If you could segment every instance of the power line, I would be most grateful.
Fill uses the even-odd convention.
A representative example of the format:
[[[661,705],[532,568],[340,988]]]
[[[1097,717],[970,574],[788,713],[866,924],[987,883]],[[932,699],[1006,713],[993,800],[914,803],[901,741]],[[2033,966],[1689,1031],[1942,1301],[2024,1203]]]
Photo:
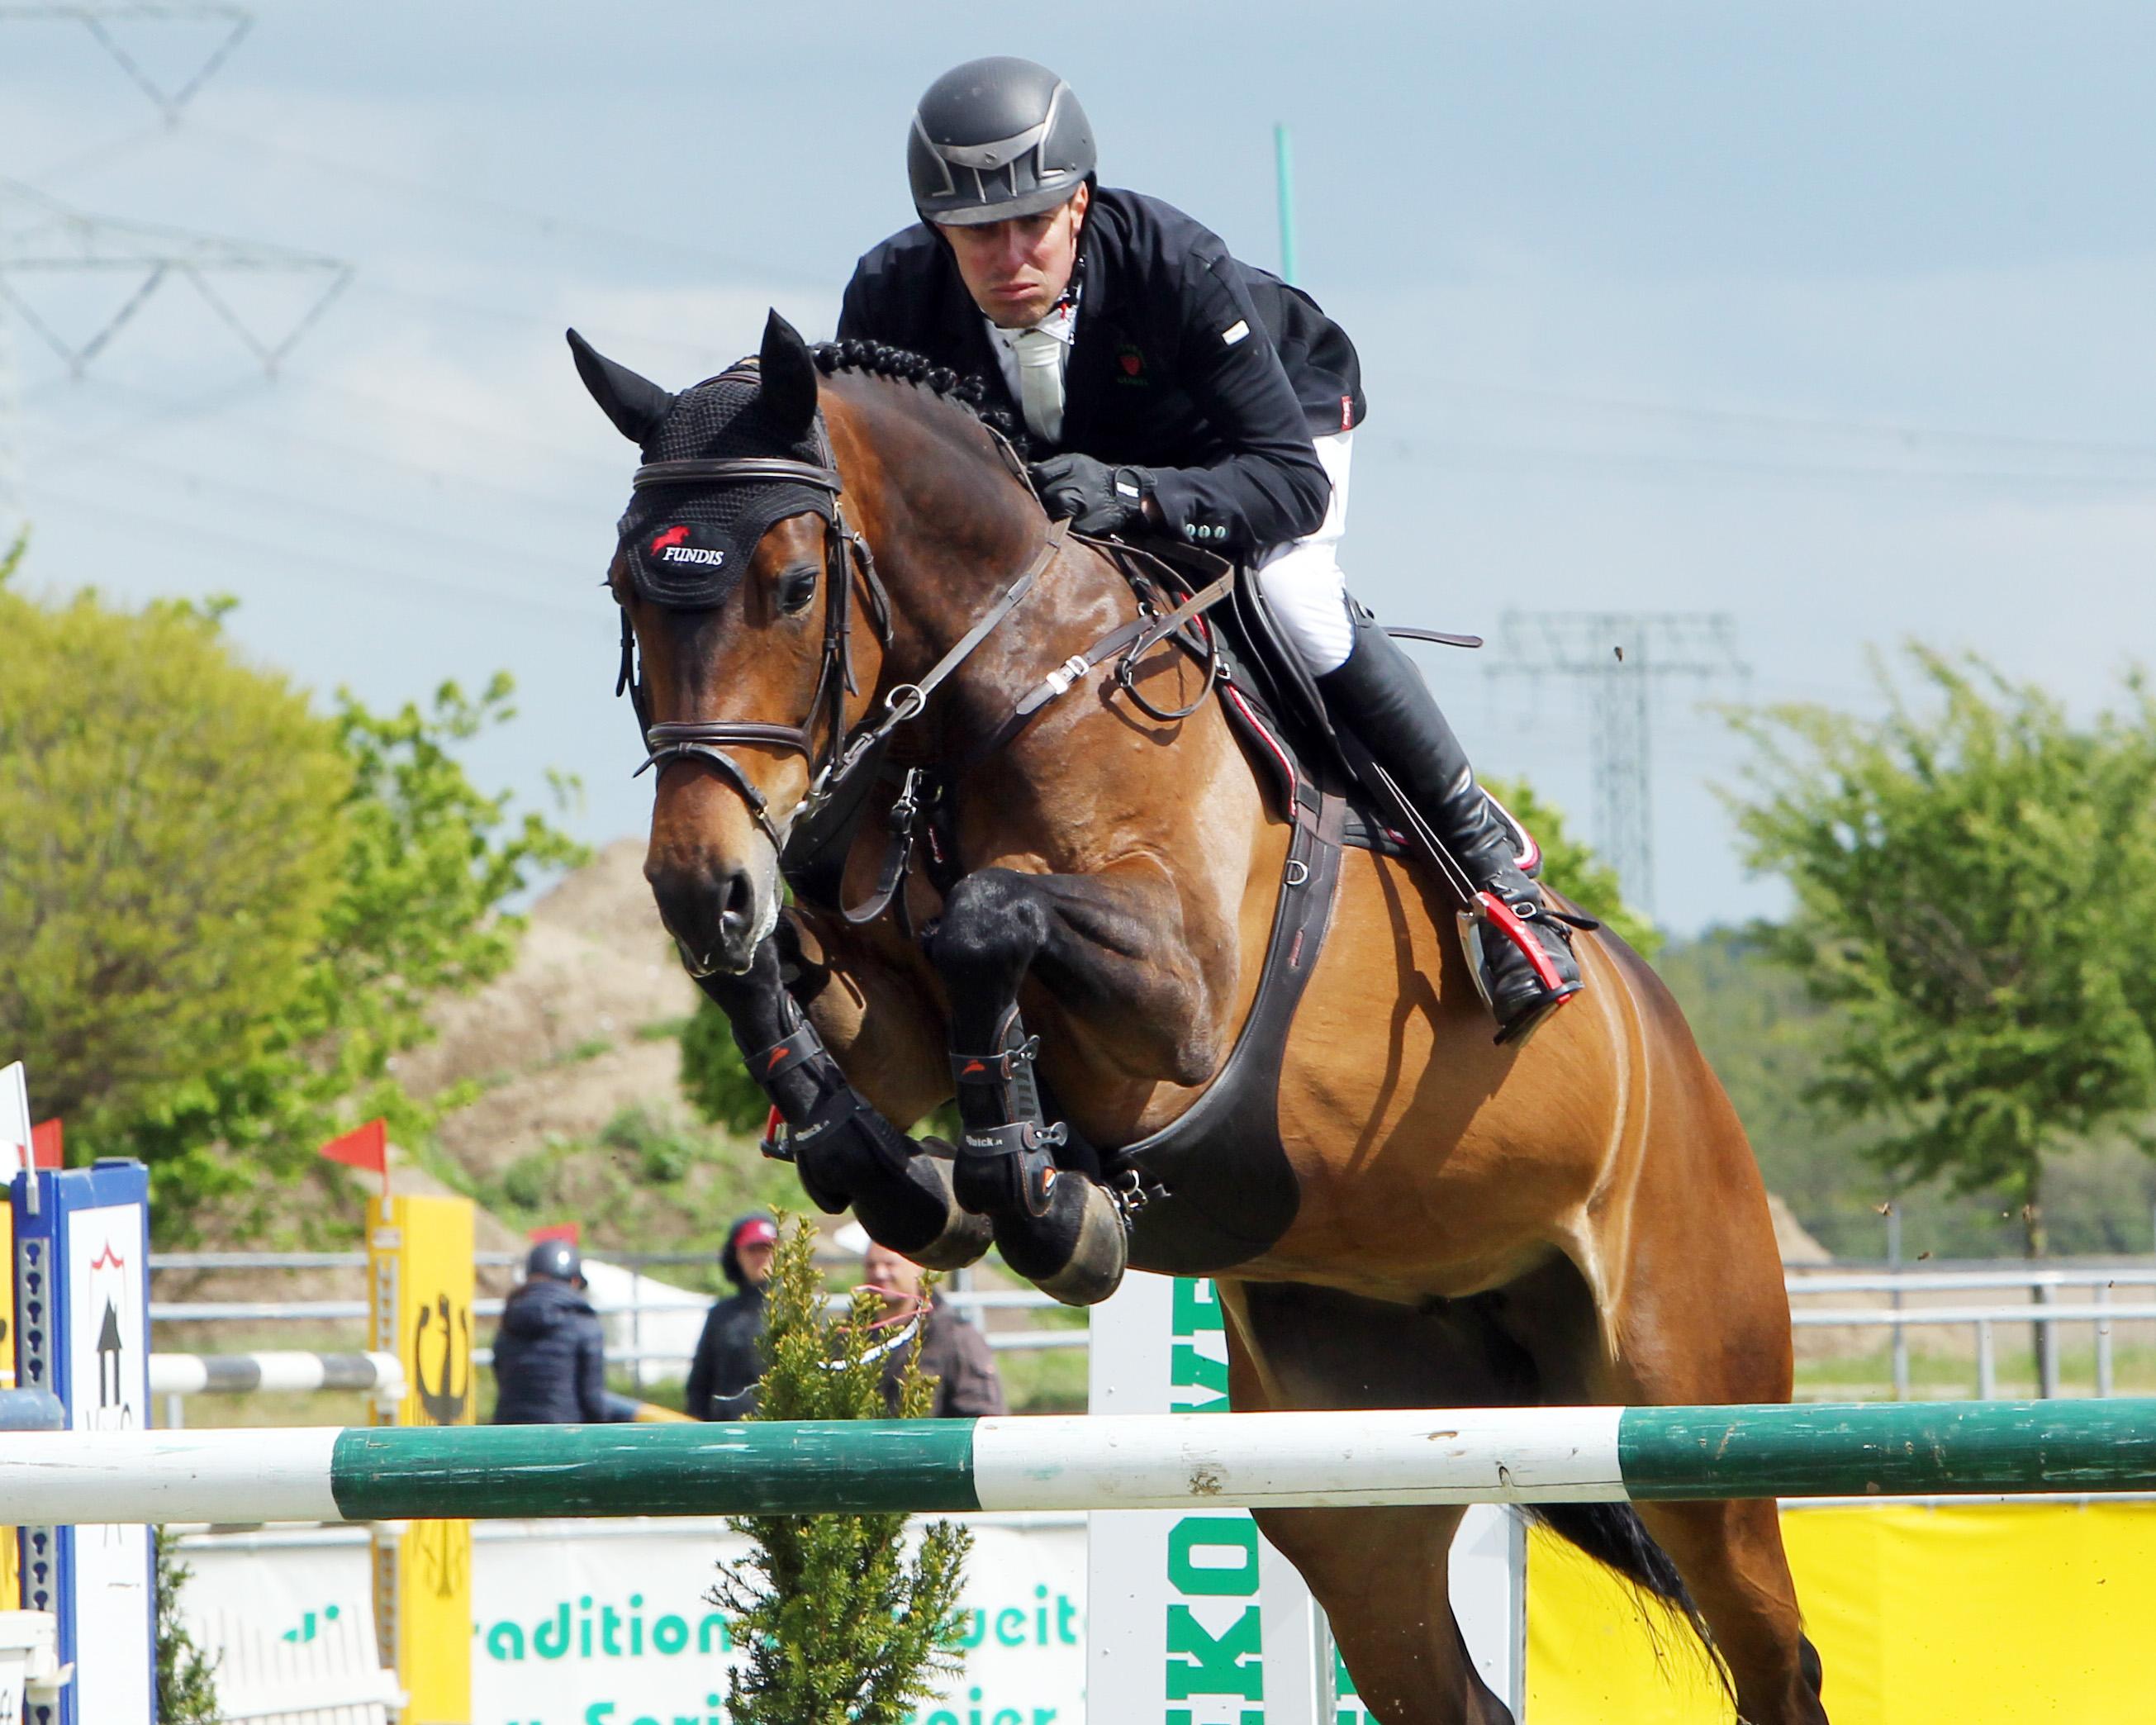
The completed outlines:
[[[151,512],[113,505],[108,494],[89,497],[43,485],[40,494],[64,506],[77,509],[101,523],[131,523],[161,533],[247,552],[258,567],[272,567],[306,578],[308,567],[321,572],[314,579],[337,576],[340,592],[355,593],[351,577],[419,588],[498,614],[504,608],[572,618],[588,627],[612,629],[600,603],[581,605],[538,597],[529,592],[472,587],[383,564],[367,564],[296,549],[288,542],[273,542]],[[611,655],[612,635],[607,633],[593,637]],[[594,578],[588,590],[596,596],[602,584]]]
[[[1563,676],[1584,684],[1590,702],[1590,766],[1595,795],[1598,846],[1616,870],[1626,900],[1651,918],[1655,911],[1652,827],[1652,694],[1656,685],[1673,676],[1746,678],[1749,670],[1737,655],[1734,619],[1723,614],[1539,613],[1509,611],[1501,616],[1495,657],[1485,667],[1494,676]]]
[[[151,404],[155,410],[134,421],[51,452],[40,465],[49,470],[64,470],[81,461],[112,454],[126,459],[126,440],[176,422],[211,413],[218,414],[218,425],[270,444],[281,452],[298,449],[317,450],[344,464],[357,462],[407,473],[458,490],[482,490],[544,509],[578,507],[561,491],[525,488],[480,475],[445,472],[441,467],[227,411],[259,385],[228,386],[182,401],[166,400],[145,391],[93,379],[92,387]],[[478,444],[483,439],[490,448],[495,434],[382,398],[316,385],[354,399],[370,402],[383,408],[467,432]],[[514,439],[597,475],[603,471],[619,480],[629,463],[606,463],[531,439]],[[188,474],[188,479],[223,484],[216,475]],[[347,470],[340,465],[340,480]]]
[[[1958,469],[1737,459],[1669,454],[1644,454],[1378,435],[1369,439],[1368,459],[1435,459],[1456,466],[1522,472],[1542,470],[1579,470],[1652,480],[1679,481],[1693,475],[1847,488],[1899,485],[1995,490],[2015,487],[2038,493],[2133,494],[2156,489],[2156,470],[2143,474],[2076,473],[2056,470]],[[1358,431],[1358,456],[1364,448]]]
[[[20,182],[0,179],[0,321],[9,309],[60,357],[77,378],[169,279],[183,280],[270,374],[352,280],[352,266],[339,259],[158,224],[95,217],[68,207]],[[82,23],[172,124],[203,84],[223,64],[252,26],[252,14],[231,6],[76,5],[0,7],[0,23],[66,19]],[[110,23],[141,21],[213,22],[223,27],[223,35],[192,74],[169,90],[150,76],[111,33]],[[86,339],[62,333],[21,290],[24,278],[114,277],[129,285],[126,298]],[[280,337],[259,332],[219,288],[220,280],[266,275],[316,279],[321,285],[302,315]],[[0,536],[11,536],[27,520],[13,341],[0,347]]]
[[[2092,439],[2050,439],[2020,434],[1962,431],[1946,428],[1774,413],[1755,409],[1712,408],[1579,394],[1538,388],[1452,378],[1398,378],[1417,388],[1521,398],[1566,408],[1720,427],[1739,427],[1784,433],[1856,437],[1900,443],[1955,444],[2065,454],[2087,454],[2124,459],[2156,460],[2156,444],[2123,444]]]
[[[254,137],[198,121],[188,122],[187,134],[244,153],[275,155],[407,198],[431,203],[553,239],[566,239],[600,244],[611,250],[627,245],[701,264],[716,265],[767,282],[810,286],[829,292],[834,284],[828,278],[713,250],[708,247],[560,216],[472,193],[437,187],[328,157],[291,145]]]
[[[253,13],[235,7],[214,5],[177,6],[145,4],[114,6],[75,5],[0,6],[0,22],[71,21],[80,23],[126,75],[159,110],[167,127],[176,125],[187,104],[231,56],[254,25]],[[113,34],[108,25],[121,22],[208,23],[223,26],[223,33],[195,70],[170,91],[152,78]]]
[[[79,377],[167,280],[177,277],[187,282],[273,376],[286,355],[352,281],[354,267],[339,259],[274,245],[79,212],[16,182],[0,180],[0,295]],[[134,283],[129,296],[85,341],[60,334],[22,295],[11,277],[61,274],[116,276]],[[280,338],[258,334],[216,288],[217,277],[280,275],[315,278],[323,284],[307,310]]]

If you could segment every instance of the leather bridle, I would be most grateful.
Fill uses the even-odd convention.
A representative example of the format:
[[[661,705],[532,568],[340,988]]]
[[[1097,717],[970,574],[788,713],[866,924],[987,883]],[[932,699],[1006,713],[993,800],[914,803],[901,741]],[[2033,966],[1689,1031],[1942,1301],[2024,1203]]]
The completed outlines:
[[[836,800],[849,780],[878,771],[893,731],[924,711],[932,694],[1015,608],[1063,547],[1071,524],[1066,521],[1052,523],[1038,552],[969,629],[916,681],[897,685],[885,694],[883,715],[855,734],[846,720],[846,698],[859,691],[851,656],[852,572],[860,572],[872,625],[886,648],[891,640],[891,607],[865,539],[848,527],[844,513],[842,476],[831,463],[827,432],[819,412],[814,425],[820,463],[764,456],[654,462],[636,470],[634,487],[778,482],[812,486],[831,493],[834,510],[825,533],[826,614],[822,661],[807,716],[798,726],[737,719],[652,722],[636,655],[634,629],[625,606],[622,614],[622,656],[615,694],[629,693],[648,752],[637,773],[675,759],[693,757],[710,762],[742,798],[760,828],[783,854],[786,841],[764,796],[723,745],[745,744],[796,752],[813,762],[810,786],[788,819]],[[818,763],[810,728],[827,697],[831,710],[824,756]]]
[[[819,462],[766,456],[650,462],[635,470],[634,486],[779,483],[811,486],[830,493],[834,507],[825,532],[826,614],[821,665],[805,718],[798,726],[742,719],[652,722],[637,657],[634,628],[625,605],[622,615],[622,655],[616,694],[630,694],[648,753],[637,773],[678,758],[709,762],[739,795],[787,866],[787,840],[765,798],[726,746],[743,744],[797,753],[813,763],[808,788],[783,821],[805,820],[814,850],[830,843],[849,844],[865,786],[881,771],[896,729],[925,711],[933,694],[1014,611],[1063,549],[1072,530],[1068,518],[1051,523],[1036,554],[926,674],[885,693],[882,714],[855,732],[848,723],[846,698],[858,691],[851,655],[852,574],[860,574],[872,626],[886,649],[892,639],[892,609],[865,541],[844,521],[842,476],[833,464],[821,413],[814,424]],[[1227,595],[1234,579],[1227,575],[1162,615],[1152,605],[1045,678],[965,760],[970,764],[1009,743],[1046,706],[1106,659],[1121,656],[1118,683],[1131,693],[1130,665]],[[906,774],[890,821],[891,832],[875,890],[862,906],[840,909],[849,922],[872,921],[894,900],[910,861],[917,805],[913,792],[919,770]],[[1197,653],[1207,664],[1205,693],[1189,708],[1160,718],[1187,717],[1214,689],[1219,666],[1209,638]],[[819,761],[810,727],[827,699],[830,713],[824,749]],[[816,835],[819,818],[834,828],[829,835]]]
[[[819,708],[829,699],[830,719],[825,758],[811,783],[827,778],[846,751],[845,698],[857,691],[851,655],[851,572],[858,566],[870,590],[871,619],[888,645],[890,609],[864,542],[849,531],[844,516],[842,477],[829,462],[829,444],[819,414],[815,427],[820,463],[764,456],[651,462],[636,469],[633,487],[785,483],[822,490],[832,495],[834,510],[824,531],[825,628],[818,680],[803,722],[797,726],[757,721],[716,720],[651,722],[628,610],[622,611],[622,660],[616,694],[629,693],[648,753],[638,773],[679,758],[701,758],[711,763],[742,798],[774,847],[783,842],[765,797],[725,746],[744,744],[792,752],[814,762],[813,725]]]

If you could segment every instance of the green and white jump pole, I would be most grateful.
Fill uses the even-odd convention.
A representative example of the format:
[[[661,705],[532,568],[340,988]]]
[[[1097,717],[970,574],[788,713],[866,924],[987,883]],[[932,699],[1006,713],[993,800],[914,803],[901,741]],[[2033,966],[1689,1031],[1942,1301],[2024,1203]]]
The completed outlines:
[[[716,1425],[255,1430],[0,1434],[0,1522],[39,1525],[897,1512],[1055,1511],[2156,1491],[2156,1399],[2102,1401],[1671,1408],[1540,1408]]]

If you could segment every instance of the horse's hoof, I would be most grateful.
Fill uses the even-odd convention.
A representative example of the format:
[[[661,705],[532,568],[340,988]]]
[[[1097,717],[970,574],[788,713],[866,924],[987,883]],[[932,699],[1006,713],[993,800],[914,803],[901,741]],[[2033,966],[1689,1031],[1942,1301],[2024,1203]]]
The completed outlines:
[[[1061,1303],[1075,1307],[1087,1307],[1109,1298],[1121,1284],[1127,1263],[1128,1226],[1124,1210],[1106,1189],[1084,1176],[1066,1173],[1056,1183],[1060,1188],[1083,1188],[1083,1205],[1070,1256],[1064,1267],[1048,1277],[1036,1279],[1036,1286]]]
[[[909,1160],[908,1175],[916,1186],[927,1187],[933,1182],[947,1205],[943,1228],[933,1240],[905,1255],[926,1269],[944,1271],[963,1269],[979,1260],[993,1242],[993,1224],[990,1218],[969,1212],[957,1203],[952,1187],[953,1148],[938,1138],[923,1138],[921,1153]]]

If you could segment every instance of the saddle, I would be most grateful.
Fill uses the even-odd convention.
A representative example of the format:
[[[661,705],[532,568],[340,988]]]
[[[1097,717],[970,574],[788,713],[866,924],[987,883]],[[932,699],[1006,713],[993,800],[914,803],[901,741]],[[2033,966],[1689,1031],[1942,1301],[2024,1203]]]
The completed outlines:
[[[1322,696],[1273,619],[1256,583],[1237,580],[1229,598],[1202,619],[1219,661],[1213,683],[1224,714],[1247,748],[1273,810],[1294,826],[1265,956],[1250,1010],[1227,1061],[1190,1110],[1143,1140],[1102,1154],[1111,1178],[1132,1173],[1146,1201],[1134,1214],[1129,1261],[1154,1272],[1199,1276],[1226,1270],[1261,1255],[1286,1233],[1300,1207],[1299,1188],[1278,1128],[1278,1084],[1296,1009],[1322,952],[1337,901],[1342,850],[1352,847],[1399,855],[1407,843],[1380,819],[1353,778],[1348,752],[1327,717]],[[1193,585],[1227,566],[1209,554],[1172,545],[1146,549]]]
[[[906,929],[903,883],[917,855],[937,888],[947,893],[960,875],[949,833],[949,788],[967,767],[1004,746],[1087,670],[1116,657],[1122,689],[1158,720],[1185,717],[1214,698],[1249,753],[1270,807],[1293,828],[1265,952],[1250,1011],[1225,1064],[1189,1110],[1159,1131],[1127,1146],[1097,1148],[1105,1183],[1132,1193],[1130,1263],[1156,1272],[1198,1276],[1224,1271],[1260,1255],[1287,1232],[1299,1209],[1299,1188],[1278,1128],[1278,1083],[1296,1012],[1331,927],[1345,848],[1401,856],[1412,847],[1361,783],[1362,752],[1330,725],[1322,696],[1272,618],[1259,588],[1218,556],[1175,542],[1086,538],[1084,542],[1111,559],[1142,599],[1142,615],[1049,674],[994,733],[941,769],[903,766],[880,754],[789,843],[782,866],[798,896],[860,924],[890,910]],[[1136,687],[1129,670],[1139,657],[1170,641],[1205,668],[1205,684],[1196,701],[1176,712],[1155,710]],[[884,857],[870,898],[846,907],[839,888],[848,855],[877,783],[893,788]],[[805,1004],[829,973],[801,952],[797,933],[792,987]],[[1480,641],[1416,630],[1404,633],[1466,646]]]

